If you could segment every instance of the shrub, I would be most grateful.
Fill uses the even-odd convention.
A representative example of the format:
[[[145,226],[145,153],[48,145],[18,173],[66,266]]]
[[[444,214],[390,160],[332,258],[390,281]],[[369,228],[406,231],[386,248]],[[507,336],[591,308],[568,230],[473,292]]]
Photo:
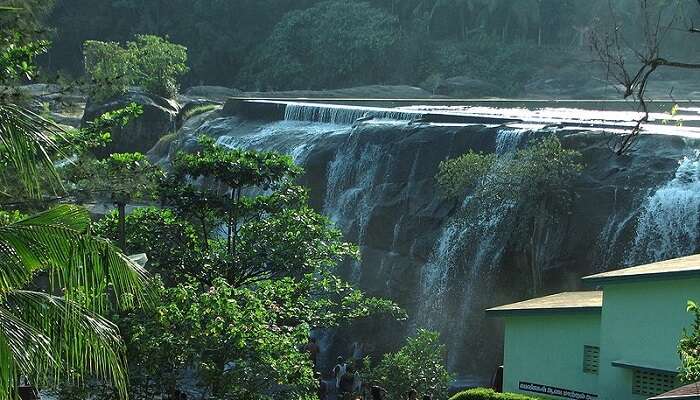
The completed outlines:
[[[426,330],[419,330],[416,336],[409,338],[405,346],[395,353],[386,354],[376,368],[370,372],[371,378],[387,390],[389,399],[401,399],[406,391],[411,388],[416,390],[421,394],[428,394],[437,400],[447,399],[447,389],[452,377],[445,367],[446,348],[439,340],[439,333]]]
[[[85,41],[84,46],[84,56],[85,68],[93,83],[92,95],[99,100],[103,100],[125,93],[129,86],[134,85],[143,87],[151,93],[165,97],[174,97],[179,89],[177,79],[188,71],[186,64],[187,58],[187,49],[183,46],[171,43],[160,37],[152,35],[136,35],[135,41],[127,43],[124,47],[115,42]]]
[[[512,393],[499,393],[495,392],[491,389],[481,388],[477,388],[457,393],[448,400],[535,400],[540,399],[537,397],[532,397],[524,395]]]

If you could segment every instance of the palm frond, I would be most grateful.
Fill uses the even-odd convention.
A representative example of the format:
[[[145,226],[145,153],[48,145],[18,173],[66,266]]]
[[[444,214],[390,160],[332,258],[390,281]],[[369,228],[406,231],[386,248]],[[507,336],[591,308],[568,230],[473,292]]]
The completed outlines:
[[[14,167],[18,178],[26,187],[30,195],[40,196],[40,179],[47,179],[49,183],[55,187],[60,187],[60,181],[48,153],[56,148],[54,136],[61,136],[62,130],[54,123],[27,109],[12,103],[0,103],[0,158]]]
[[[55,368],[58,364],[53,356],[49,340],[39,331],[25,323],[0,304],[0,366],[0,398],[3,398],[3,393],[12,393],[16,391],[17,383],[20,376],[26,375],[26,371],[34,371],[41,374],[45,372],[44,367],[50,365]]]
[[[144,269],[127,257],[109,241],[89,234],[90,221],[89,214],[84,208],[71,205],[63,205],[0,228],[0,293],[20,287],[35,272],[41,270],[47,271],[54,290],[62,290],[69,299],[75,293],[87,294],[86,298],[91,299],[90,308],[101,312],[105,311],[108,303],[107,294],[112,295],[120,307],[131,307],[135,302],[140,303],[147,302],[149,293],[145,286],[148,275]]]
[[[49,345],[43,348],[36,345],[28,348],[33,352],[27,352],[27,343],[32,344],[25,335],[13,341],[5,341],[12,354],[11,363],[14,375],[19,372],[30,379],[35,386],[44,387],[67,383],[81,384],[88,377],[110,382],[121,399],[126,399],[127,376],[124,349],[117,327],[110,321],[74,302],[44,293],[18,290],[7,293],[4,297],[5,314],[15,316],[15,320],[7,319],[14,323],[19,320],[34,336],[42,338]],[[14,383],[4,380],[13,379],[12,374],[0,373],[0,387],[10,387]],[[0,400],[7,400],[4,394],[0,392]],[[3,343],[0,335],[0,351]]]

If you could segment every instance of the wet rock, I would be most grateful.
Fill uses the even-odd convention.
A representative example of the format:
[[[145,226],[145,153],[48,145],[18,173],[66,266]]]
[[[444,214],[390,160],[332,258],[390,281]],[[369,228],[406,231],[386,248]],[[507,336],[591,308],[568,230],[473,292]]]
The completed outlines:
[[[120,97],[103,102],[88,101],[82,121],[83,125],[88,122],[107,112],[122,108],[132,103],[140,104],[143,108],[143,115],[130,122],[127,126],[114,129],[112,133],[112,142],[104,149],[100,149],[97,153],[101,156],[117,152],[139,152],[146,153],[156,144],[161,137],[176,130],[176,121],[180,106],[176,101],[157,96],[138,89],[131,89],[128,93]]]

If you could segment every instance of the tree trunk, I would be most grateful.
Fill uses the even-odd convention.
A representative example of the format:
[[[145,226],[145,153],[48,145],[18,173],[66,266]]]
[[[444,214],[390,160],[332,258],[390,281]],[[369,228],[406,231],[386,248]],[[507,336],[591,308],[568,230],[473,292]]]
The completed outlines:
[[[117,202],[118,214],[118,230],[119,246],[121,250],[125,252],[126,250],[125,224],[125,211],[126,203],[122,202]]]

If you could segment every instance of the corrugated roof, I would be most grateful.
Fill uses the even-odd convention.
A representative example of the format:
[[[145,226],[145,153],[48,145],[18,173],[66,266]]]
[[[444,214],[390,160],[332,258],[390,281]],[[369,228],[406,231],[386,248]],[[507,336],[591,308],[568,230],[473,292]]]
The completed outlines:
[[[494,315],[506,315],[530,312],[541,313],[569,311],[599,311],[602,307],[603,291],[583,291],[581,292],[566,292],[524,301],[492,308],[487,310],[488,313]]]
[[[670,391],[660,395],[652,397],[647,400],[691,400],[700,399],[700,382],[690,384]]]
[[[595,284],[612,281],[626,280],[662,278],[677,276],[682,277],[693,275],[700,275],[700,254],[679,258],[648,264],[602,273],[585,277],[583,279],[586,283]]]

